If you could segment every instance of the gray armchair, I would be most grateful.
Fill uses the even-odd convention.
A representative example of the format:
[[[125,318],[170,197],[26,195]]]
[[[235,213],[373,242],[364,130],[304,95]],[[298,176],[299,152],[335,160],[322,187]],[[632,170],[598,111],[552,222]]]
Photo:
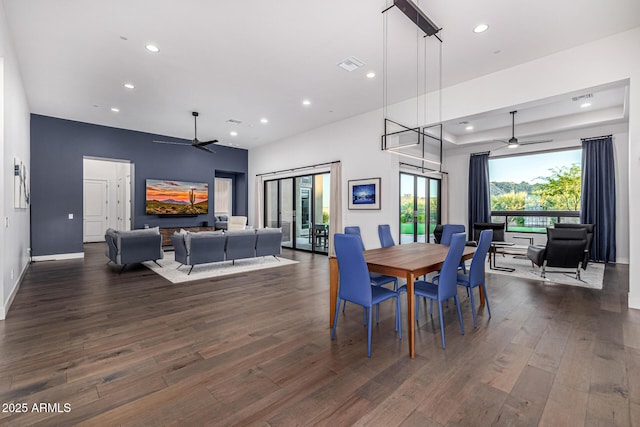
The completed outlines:
[[[140,263],[146,261],[154,261],[157,265],[157,260],[163,258],[164,254],[162,248],[162,238],[158,227],[146,229],[120,231],[109,228],[105,233],[105,240],[107,244],[107,249],[105,254],[110,261],[118,265],[122,265],[121,273],[128,264],[135,263]]]
[[[575,269],[576,279],[580,280],[580,268],[585,269],[582,264],[584,257],[584,253],[587,243],[587,232],[585,228],[547,228],[547,242],[546,246],[529,246],[527,252],[527,257],[535,264],[542,267],[541,277],[546,278],[547,267],[571,268]]]

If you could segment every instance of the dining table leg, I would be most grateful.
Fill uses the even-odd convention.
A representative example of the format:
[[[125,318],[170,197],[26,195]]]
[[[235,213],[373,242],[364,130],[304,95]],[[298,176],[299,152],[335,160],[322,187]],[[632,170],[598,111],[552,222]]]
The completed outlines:
[[[408,335],[409,354],[410,358],[414,358],[415,354],[414,338],[415,336],[415,319],[414,286],[414,277],[412,273],[408,272],[406,277],[407,299],[407,320],[408,330],[407,337]]]
[[[333,328],[338,292],[339,273],[338,266],[337,258],[333,257],[329,257],[330,273],[330,286],[329,299],[330,297],[329,305],[330,309],[329,318],[329,327]]]

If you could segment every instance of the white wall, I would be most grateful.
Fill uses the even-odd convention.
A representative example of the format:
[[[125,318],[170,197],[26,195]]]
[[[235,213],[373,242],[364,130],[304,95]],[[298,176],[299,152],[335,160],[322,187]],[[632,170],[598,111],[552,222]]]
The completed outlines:
[[[13,207],[13,178],[12,174],[14,157],[18,157],[30,170],[30,133],[29,110],[17,62],[7,30],[3,4],[0,3],[0,101],[0,136],[2,140],[0,155],[0,174],[2,185],[0,189],[0,209],[2,213],[2,222],[0,226],[0,243],[2,250],[0,261],[0,319],[4,319],[17,290],[22,276],[26,270],[29,263],[30,236],[29,209],[17,209]]]
[[[613,82],[630,79],[630,110],[628,140],[628,183],[640,182],[640,144],[636,141],[640,136],[640,89],[640,56],[636,53],[640,42],[640,27],[632,30],[545,57],[451,87],[443,90],[443,109],[441,118],[430,108],[426,122],[444,121],[541,99]],[[380,152],[380,138],[383,122],[382,113],[378,110],[339,122],[249,151],[249,176],[276,170],[309,165],[326,161],[341,160],[343,169],[343,203],[346,207],[346,186],[349,179],[382,177],[382,209],[378,211],[344,211],[343,225],[361,225],[365,246],[370,248],[379,246],[375,227],[381,223],[390,223],[397,239],[398,217],[398,157]],[[630,283],[629,306],[640,309],[640,226],[627,218],[640,217],[640,199],[631,196],[631,184],[625,194],[619,192],[619,200],[626,198],[630,200],[625,223],[619,214],[620,238],[617,242],[624,246],[623,234],[629,236],[628,256],[630,265]],[[463,218],[466,224],[466,205],[454,205],[455,200],[466,199],[466,192],[460,193],[462,187],[466,187],[468,163],[449,159],[449,154],[445,153],[445,166],[450,174],[451,201],[450,222]],[[390,108],[390,117],[411,125],[416,117],[414,100]],[[624,134],[616,134],[616,147],[624,143]],[[254,198],[253,180],[249,179],[249,199]],[[624,163],[624,156],[617,152],[617,159]],[[437,105],[437,101],[430,100],[427,105]],[[252,219],[254,205],[249,203]],[[619,178],[625,179],[621,171]]]

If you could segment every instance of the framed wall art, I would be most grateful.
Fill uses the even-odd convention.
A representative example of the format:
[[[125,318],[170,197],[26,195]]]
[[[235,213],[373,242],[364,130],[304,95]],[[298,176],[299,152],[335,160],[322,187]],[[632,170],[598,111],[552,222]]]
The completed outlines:
[[[380,209],[380,190],[381,178],[368,178],[370,179],[348,180],[348,190],[349,198],[348,209],[359,210],[365,210]]]
[[[14,160],[14,208],[22,209],[26,209],[30,202],[29,179],[28,169],[22,161],[16,157]]]

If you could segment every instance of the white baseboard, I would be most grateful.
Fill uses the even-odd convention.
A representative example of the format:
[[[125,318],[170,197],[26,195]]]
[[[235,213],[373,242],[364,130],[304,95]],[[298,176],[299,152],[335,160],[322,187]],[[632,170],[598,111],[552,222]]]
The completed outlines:
[[[57,254],[38,256],[33,256],[32,259],[33,262],[45,261],[49,261],[64,260],[73,259],[84,258],[84,252],[79,253],[73,253]]]
[[[6,319],[6,316],[15,297],[16,296],[28,268],[29,264],[26,264],[19,277],[16,283],[15,287],[12,291],[4,305],[0,306],[0,320]]]
[[[638,292],[629,292],[628,295],[628,307],[631,308],[636,309],[640,309],[640,293]]]

